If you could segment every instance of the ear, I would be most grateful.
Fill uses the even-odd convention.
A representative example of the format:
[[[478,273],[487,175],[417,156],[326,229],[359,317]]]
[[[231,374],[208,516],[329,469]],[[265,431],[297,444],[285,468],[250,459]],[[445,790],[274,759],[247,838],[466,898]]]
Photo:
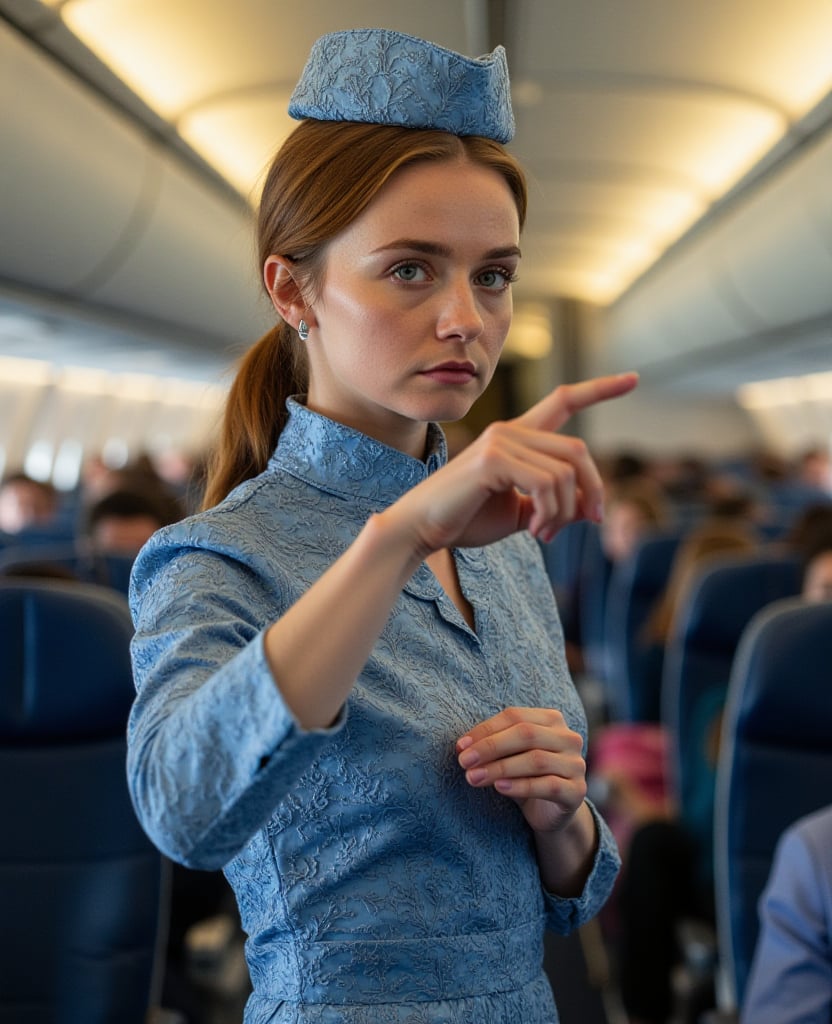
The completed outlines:
[[[270,255],[264,263],[263,273],[265,285],[274,307],[283,320],[296,328],[299,321],[304,317],[310,324],[310,313],[300,288],[294,276],[294,267],[291,260],[284,256]]]

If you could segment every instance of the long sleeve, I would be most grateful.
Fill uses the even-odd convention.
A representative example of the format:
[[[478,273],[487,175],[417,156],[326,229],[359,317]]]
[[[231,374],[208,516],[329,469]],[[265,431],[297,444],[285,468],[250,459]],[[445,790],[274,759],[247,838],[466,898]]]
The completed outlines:
[[[768,884],[761,900],[761,926],[741,1017],[744,1024],[828,1024],[832,1018],[832,854],[832,812],[810,820],[785,832],[777,851]]]
[[[138,816],[155,843],[172,858],[194,868],[217,868],[231,859],[265,821],[297,777],[343,723],[343,717],[329,730],[305,732],[298,727],[282,698],[264,658],[263,631],[275,602],[239,563],[197,548],[174,551],[165,563],[165,546],[161,542],[139,562],[134,578],[134,603],[137,631],[132,648],[138,695],[130,718],[128,775]]]

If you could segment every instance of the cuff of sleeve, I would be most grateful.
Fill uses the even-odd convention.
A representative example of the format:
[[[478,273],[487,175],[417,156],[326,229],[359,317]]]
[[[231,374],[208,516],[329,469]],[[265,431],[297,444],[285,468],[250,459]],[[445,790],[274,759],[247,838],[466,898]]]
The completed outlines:
[[[621,861],[616,843],[609,828],[591,801],[586,800],[595,821],[598,837],[598,846],[592,868],[580,896],[573,898],[564,898],[544,891],[547,926],[556,933],[565,935],[587,922],[599,912],[611,893],[621,865]]]

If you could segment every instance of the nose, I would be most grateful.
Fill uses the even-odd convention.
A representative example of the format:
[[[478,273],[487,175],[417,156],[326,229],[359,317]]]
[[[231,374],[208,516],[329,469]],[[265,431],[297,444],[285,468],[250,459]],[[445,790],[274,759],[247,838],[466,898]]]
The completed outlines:
[[[472,342],[482,333],[484,325],[474,288],[466,276],[465,280],[455,279],[448,283],[447,289],[443,289],[437,325],[437,333],[439,337],[448,340],[460,340],[464,342]]]

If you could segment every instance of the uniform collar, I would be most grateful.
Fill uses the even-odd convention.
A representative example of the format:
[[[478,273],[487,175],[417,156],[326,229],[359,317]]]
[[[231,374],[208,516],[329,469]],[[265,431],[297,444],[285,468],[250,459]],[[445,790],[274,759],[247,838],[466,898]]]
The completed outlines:
[[[378,508],[386,507],[447,462],[447,449],[443,431],[435,424],[429,424],[426,460],[419,460],[309,409],[298,400],[291,398],[286,402],[289,416],[271,461],[272,465],[329,493],[351,499],[361,499]]]

